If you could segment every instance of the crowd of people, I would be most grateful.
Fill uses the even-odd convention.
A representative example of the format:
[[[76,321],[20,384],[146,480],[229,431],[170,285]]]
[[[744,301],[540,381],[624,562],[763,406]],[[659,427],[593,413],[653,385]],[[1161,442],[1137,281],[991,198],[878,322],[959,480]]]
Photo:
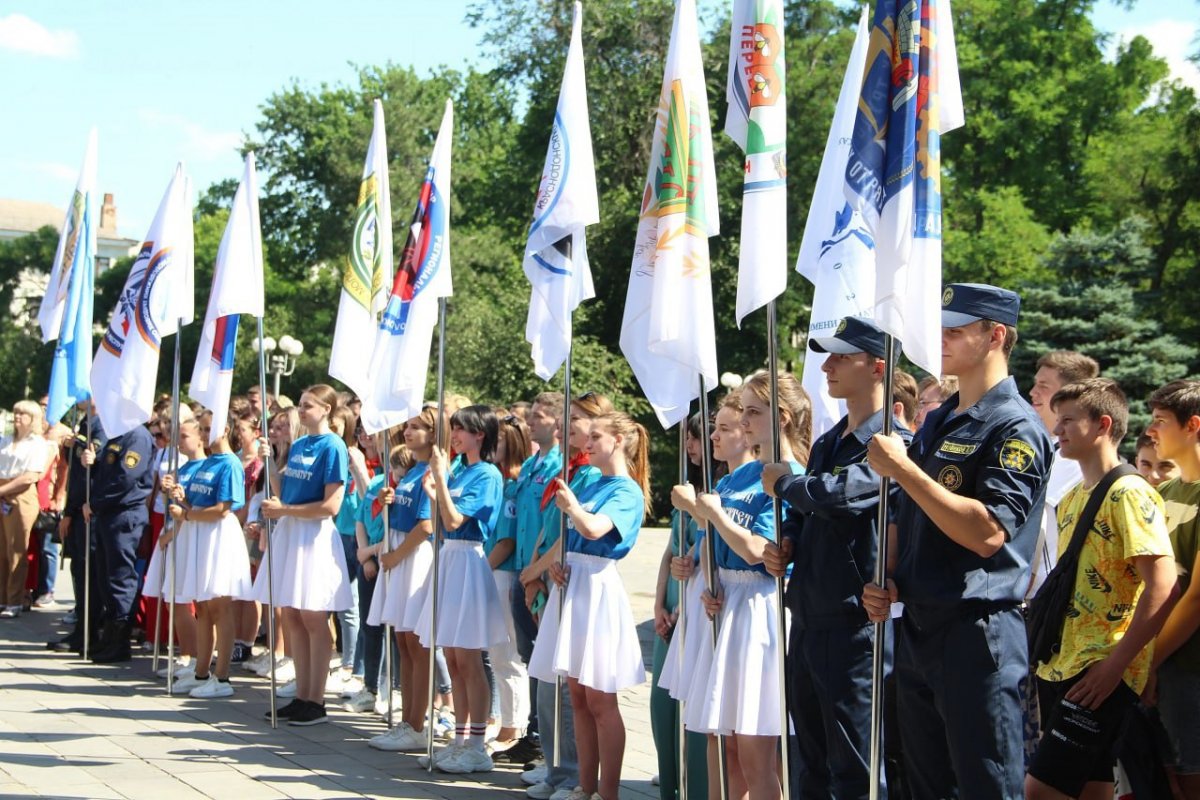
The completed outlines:
[[[661,558],[655,597],[650,707],[661,797],[678,798],[681,772],[693,797],[716,797],[723,778],[731,798],[779,798],[781,737],[792,735],[792,797],[867,798],[871,790],[872,692],[885,693],[883,798],[1111,798],[1117,769],[1139,798],[1200,798],[1200,590],[1191,580],[1200,547],[1200,381],[1173,381],[1148,397],[1153,422],[1137,437],[1132,468],[1117,453],[1129,432],[1129,401],[1092,358],[1065,350],[1042,354],[1027,402],[1007,368],[1017,337],[1020,298],[999,287],[956,283],[943,296],[943,374],[919,382],[900,370],[886,376],[885,335],[869,319],[845,318],[833,334],[809,340],[845,416],[813,442],[811,401],[793,375],[756,373],[721,399],[711,419],[691,418],[686,427],[687,478],[671,489],[672,537]],[[0,445],[5,618],[52,601],[58,539],[66,549],[77,601],[71,634],[48,646],[105,663],[129,660],[132,641],[156,642],[176,660],[167,669],[176,692],[215,701],[235,695],[234,666],[277,676],[280,723],[306,727],[327,721],[326,696],[341,693],[345,713],[388,715],[394,725],[368,743],[381,750],[424,753],[429,729],[446,743],[432,755],[432,768],[449,775],[491,771],[498,760],[524,764],[528,797],[572,800],[617,799],[627,735],[617,695],[647,679],[633,613],[615,563],[630,553],[650,512],[648,431],[596,391],[565,398],[551,391],[501,409],[453,396],[378,437],[362,430],[356,397],[315,384],[293,405],[253,389],[231,401],[228,426],[214,432],[209,411],[162,398],[149,425],[108,440],[95,416],[82,407],[74,429],[45,425],[37,403],[16,404],[13,437]],[[774,596],[778,578],[786,579],[784,626]],[[883,654],[885,686],[872,686],[876,654]],[[91,581],[84,575],[86,541],[93,545]],[[884,541],[886,582],[874,578]],[[679,765],[681,722],[688,761]],[[881,528],[881,485],[889,501]]]

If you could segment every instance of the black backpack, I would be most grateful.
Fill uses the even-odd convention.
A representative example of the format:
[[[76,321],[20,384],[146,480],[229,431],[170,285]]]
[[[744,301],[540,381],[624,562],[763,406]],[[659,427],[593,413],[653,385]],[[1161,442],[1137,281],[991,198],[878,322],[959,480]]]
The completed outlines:
[[[1100,506],[1115,481],[1120,477],[1138,474],[1134,467],[1123,462],[1106,474],[1094,488],[1082,513],[1076,523],[1069,546],[1048,575],[1037,594],[1029,602],[1026,617],[1030,664],[1047,663],[1060,648],[1063,626],[1074,591],[1080,552]]]

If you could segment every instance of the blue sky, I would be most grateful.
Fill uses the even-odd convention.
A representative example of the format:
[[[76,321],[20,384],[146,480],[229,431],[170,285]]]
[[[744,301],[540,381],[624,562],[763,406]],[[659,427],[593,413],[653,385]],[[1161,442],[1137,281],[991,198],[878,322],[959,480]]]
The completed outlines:
[[[478,33],[463,22],[469,0],[345,0],[339,3],[311,0],[182,3],[141,0],[114,2],[3,0],[0,4],[0,104],[5,122],[0,128],[0,196],[65,205],[75,182],[89,126],[99,127],[99,189],[115,194],[121,234],[135,239],[143,235],[178,160],[185,160],[198,188],[241,173],[236,147],[259,118],[259,104],[294,78],[307,87],[353,81],[352,64],[395,62],[425,71],[440,64],[487,66],[477,48]],[[1119,36],[1146,35],[1182,78],[1200,88],[1200,71],[1184,60],[1197,33],[1200,5],[1193,0],[1140,0],[1129,13],[1104,0],[1094,13],[1098,26]]]

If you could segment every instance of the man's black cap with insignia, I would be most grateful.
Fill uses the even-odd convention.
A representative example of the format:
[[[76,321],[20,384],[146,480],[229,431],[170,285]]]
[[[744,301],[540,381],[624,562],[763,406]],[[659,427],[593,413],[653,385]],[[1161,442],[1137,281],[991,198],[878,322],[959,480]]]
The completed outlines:
[[[1021,299],[1017,293],[999,287],[983,284],[958,283],[946,285],[942,297],[942,327],[953,328],[965,326],[984,319],[1012,326],[1017,325]]]
[[[870,320],[859,317],[845,317],[840,322],[833,336],[827,337],[814,337],[809,339],[808,347],[815,352],[840,354],[844,355],[860,353],[867,353],[878,358],[885,358],[884,349],[885,333]],[[895,339],[894,348],[897,357],[900,352],[900,342]]]

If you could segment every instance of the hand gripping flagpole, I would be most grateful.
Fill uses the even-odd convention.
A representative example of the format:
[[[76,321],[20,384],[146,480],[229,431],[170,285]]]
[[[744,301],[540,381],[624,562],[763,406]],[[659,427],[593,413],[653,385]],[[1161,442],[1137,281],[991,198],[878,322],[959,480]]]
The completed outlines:
[[[881,791],[883,752],[885,646],[888,620],[874,623],[874,636],[872,656],[872,683],[870,743],[869,748],[870,800],[878,800],[882,795]],[[874,580],[879,587],[886,588],[888,553],[888,514],[890,479],[881,475],[877,522],[878,549]],[[893,335],[884,334],[884,407],[882,435],[891,436],[893,429],[893,381],[896,358]]]
[[[276,611],[273,599],[273,561],[271,541],[275,521],[264,516],[263,523],[265,527],[267,548],[260,569],[265,565],[268,592],[267,632],[268,640],[268,658],[270,678],[270,720],[272,729],[277,727],[276,670]],[[261,345],[264,338],[263,320],[261,316],[257,318],[258,349],[259,389],[262,408],[260,415],[260,430],[263,441],[269,442],[268,415],[269,409],[267,405],[265,350]],[[271,476],[271,451],[268,445],[266,458],[263,465],[263,490],[265,499],[269,499],[272,493]]]
[[[183,326],[183,319],[178,317],[174,346],[174,357],[172,387],[172,409],[170,451],[170,472],[178,480],[179,443],[180,423],[179,417],[180,409],[181,337]],[[171,521],[171,529],[174,533],[170,543],[170,567],[171,571],[170,590],[170,602],[168,618],[168,643],[173,643],[176,608],[177,559],[179,526],[177,522]],[[173,696],[175,657],[168,657],[167,696]],[[164,524],[173,519],[169,512],[169,498],[167,504],[167,519]]]
[[[677,783],[679,800],[687,800],[688,795],[687,746],[685,722],[686,700],[681,699],[677,701],[677,728],[678,746]],[[678,661],[677,675],[681,681],[685,672],[686,639],[685,610],[688,580],[678,580],[677,617],[673,636],[678,637],[677,649]],[[679,422],[679,484],[687,484],[687,415]],[[687,538],[688,516],[686,512],[680,511],[677,517],[677,536],[676,555],[681,558],[686,557],[688,552]]]
[[[386,724],[389,731],[393,728],[393,634],[391,622],[384,620],[384,633],[385,683],[388,694]],[[376,434],[376,446],[383,468],[383,483],[380,490],[390,486],[391,470],[390,457],[386,430]],[[383,528],[383,548],[382,555],[386,556],[390,551],[389,504],[381,503]],[[384,578],[381,557],[376,579],[376,591],[383,592],[379,606],[385,609],[387,582]]]
[[[433,773],[434,713],[434,704],[436,693],[436,648],[438,617],[440,548],[443,530],[439,504],[435,493],[431,511],[434,522],[433,527],[434,542],[430,581],[431,599],[431,621],[429,655],[429,723],[427,727],[427,771]],[[438,330],[437,389],[437,413],[435,425],[435,443],[441,448],[444,434],[443,426],[445,393],[444,377],[446,325],[446,300],[444,296],[438,298]]]
[[[709,424],[709,408],[708,397],[703,374],[699,374],[699,395],[701,428],[702,478],[702,489],[705,494],[712,491],[712,469],[710,443],[708,434]],[[716,563],[715,532],[711,525],[705,523],[706,575],[709,593],[714,597],[718,596],[720,589]],[[721,800],[727,800],[728,796],[726,740],[724,736],[717,734],[718,754],[718,778]],[[718,640],[720,625],[720,613],[711,619],[711,640],[714,651]]]
[[[784,605],[785,581],[782,576],[775,579],[776,630],[778,662],[778,692],[780,707],[781,734],[780,779],[783,800],[790,798],[789,740],[789,721],[786,686],[786,648],[788,640],[786,610]],[[777,326],[775,300],[771,300],[767,305],[768,341],[768,368],[770,379],[771,451],[771,462],[778,463],[781,459],[781,431],[778,384]],[[781,541],[783,520],[782,503],[780,498],[774,496],[772,504],[776,542]]]
[[[85,568],[83,608],[83,638],[82,659],[87,660],[89,656],[91,617],[91,597],[90,593],[91,571],[90,567],[91,562],[92,520],[90,512],[85,518]],[[90,508],[91,484],[91,463],[85,467],[85,503]],[[92,448],[92,416],[89,402],[86,423],[86,440],[85,447]]]

